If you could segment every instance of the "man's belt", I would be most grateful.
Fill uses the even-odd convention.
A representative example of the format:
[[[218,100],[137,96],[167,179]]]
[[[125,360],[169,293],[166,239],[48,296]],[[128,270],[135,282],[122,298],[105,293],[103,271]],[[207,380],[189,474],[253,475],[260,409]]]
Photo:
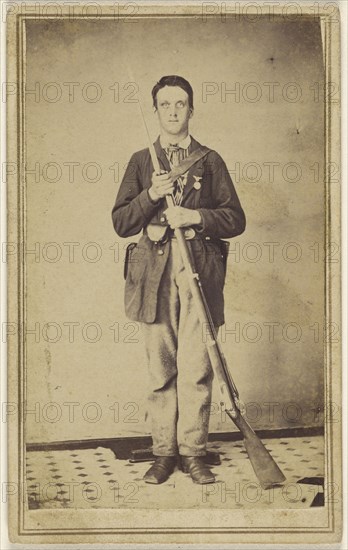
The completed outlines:
[[[196,238],[200,238],[199,233],[198,235],[194,228],[181,228],[183,229],[183,233],[186,240],[192,240]],[[168,232],[167,230],[167,235],[168,239],[176,239],[174,231],[174,229],[169,228]]]
[[[156,243],[164,243],[171,239],[175,239],[174,230],[167,226],[163,226],[152,224],[150,224],[146,227],[145,232],[150,240]],[[191,240],[195,238],[199,238],[199,234],[192,228],[185,228],[184,231],[184,235],[186,240]]]

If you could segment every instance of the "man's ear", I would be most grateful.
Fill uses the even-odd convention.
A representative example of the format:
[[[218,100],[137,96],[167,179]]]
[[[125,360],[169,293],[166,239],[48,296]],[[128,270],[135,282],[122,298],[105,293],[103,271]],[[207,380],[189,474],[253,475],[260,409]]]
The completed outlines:
[[[194,113],[194,109],[192,108],[190,108],[190,113],[189,118],[192,118]]]

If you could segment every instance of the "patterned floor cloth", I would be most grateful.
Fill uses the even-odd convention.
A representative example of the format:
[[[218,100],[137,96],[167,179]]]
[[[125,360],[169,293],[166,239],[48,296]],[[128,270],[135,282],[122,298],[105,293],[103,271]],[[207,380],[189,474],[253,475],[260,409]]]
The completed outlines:
[[[177,469],[163,485],[147,485],[142,479],[145,472],[150,467],[150,462],[133,464],[125,460],[119,460],[110,449],[100,447],[96,449],[70,451],[28,452],[26,458],[26,487],[29,509],[62,508],[142,508],[159,509],[226,508],[230,509],[257,508],[305,508],[323,505],[324,458],[324,439],[320,436],[306,438],[268,439],[263,442],[287,478],[283,485],[266,490],[262,489],[256,478],[242,442],[215,442],[209,446],[210,450],[220,453],[221,465],[212,468],[216,476],[216,483],[201,486],[193,483],[189,475]]]

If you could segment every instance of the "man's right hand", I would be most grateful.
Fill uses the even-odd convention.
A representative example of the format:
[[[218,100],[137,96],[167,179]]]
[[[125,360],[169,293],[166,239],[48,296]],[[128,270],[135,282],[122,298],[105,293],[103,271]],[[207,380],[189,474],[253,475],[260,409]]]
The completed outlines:
[[[174,182],[170,174],[161,170],[161,174],[159,175],[154,172],[152,175],[152,185],[149,189],[150,196],[153,201],[157,201],[169,194],[171,194],[174,190]]]

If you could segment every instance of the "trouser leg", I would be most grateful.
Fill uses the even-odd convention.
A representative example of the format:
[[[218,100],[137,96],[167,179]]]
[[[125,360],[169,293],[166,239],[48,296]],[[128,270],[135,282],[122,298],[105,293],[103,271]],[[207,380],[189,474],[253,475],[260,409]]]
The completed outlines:
[[[177,454],[177,419],[178,415],[177,400],[177,354],[179,303],[177,289],[174,279],[172,256],[170,255],[161,283],[158,295],[156,323],[143,325],[148,366],[150,391],[149,396],[149,410],[151,422],[153,445],[153,453],[157,456],[171,456]]]
[[[173,251],[174,261],[177,265],[176,272],[176,282],[178,286],[180,305],[180,314],[178,332],[177,368],[178,418],[177,433],[179,453],[184,456],[202,456],[206,454],[206,447],[208,438],[209,416],[211,401],[213,373],[205,343],[202,324],[198,319],[197,313],[190,289],[186,273],[178,256],[177,243],[174,244]]]

